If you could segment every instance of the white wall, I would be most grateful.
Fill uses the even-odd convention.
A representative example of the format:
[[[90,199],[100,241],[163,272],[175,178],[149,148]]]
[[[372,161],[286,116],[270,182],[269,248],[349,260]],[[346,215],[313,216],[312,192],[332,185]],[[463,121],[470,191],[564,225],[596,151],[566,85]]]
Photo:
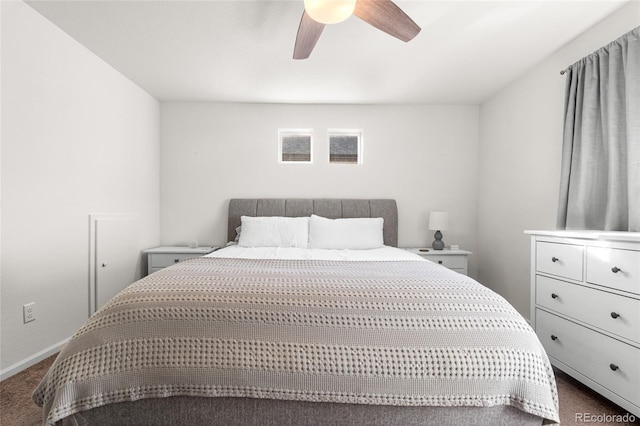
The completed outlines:
[[[446,244],[457,243],[470,250],[476,250],[476,190],[478,143],[478,106],[454,106],[302,105],[191,103],[162,103],[161,107],[161,240],[163,244],[184,244],[193,238],[203,243],[223,244],[226,240],[226,220],[228,199],[236,197],[311,197],[396,198],[399,210],[399,244],[405,246],[423,246],[431,243],[434,234],[426,229],[429,209],[441,209],[450,212],[451,230],[444,233]],[[328,165],[326,128],[362,128],[364,133],[364,165]],[[314,164],[278,164],[278,128],[314,128]],[[473,256],[470,261],[471,274],[475,273],[475,260]]]
[[[400,219],[400,246],[429,246],[433,235],[426,227],[429,209],[443,209],[451,212],[451,230],[445,232],[445,241],[473,251],[469,273],[504,295],[528,317],[529,245],[523,229],[554,228],[560,158],[564,79],[557,72],[639,24],[639,2],[631,3],[553,55],[481,106],[277,105],[158,102],[21,2],[0,2],[2,42],[1,192],[1,335],[0,369],[4,371],[69,337],[87,316],[89,213],[138,213],[143,226],[141,248],[161,244],[183,244],[195,238],[203,244],[223,244],[226,236],[227,201],[233,197],[386,197],[398,199]],[[360,166],[329,166],[325,131],[329,128],[362,128],[364,132],[364,164]],[[277,162],[277,128],[315,128],[315,163],[311,165],[282,165]],[[22,325],[22,304],[36,302],[37,321]]]
[[[159,103],[154,99],[22,2],[1,2],[2,12],[2,177],[2,202],[1,367],[5,373],[18,363],[31,360],[43,351],[72,335],[88,315],[89,213],[126,213],[138,215],[142,224],[140,249],[159,243]],[[23,325],[22,304],[36,302],[36,321]]]
[[[481,105],[480,114],[480,176],[478,190],[478,279],[506,297],[525,317],[529,317],[529,278],[530,260],[529,238],[522,232],[527,229],[555,229],[555,223],[559,190],[565,78],[559,72],[580,59],[612,41],[640,24],[640,2],[631,2],[568,44],[532,69],[528,73]]]

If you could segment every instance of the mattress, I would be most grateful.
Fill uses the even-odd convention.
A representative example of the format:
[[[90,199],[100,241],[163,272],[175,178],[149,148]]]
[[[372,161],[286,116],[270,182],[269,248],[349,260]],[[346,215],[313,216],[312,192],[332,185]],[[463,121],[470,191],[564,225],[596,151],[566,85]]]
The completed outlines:
[[[345,249],[341,250],[331,249],[300,248],[290,247],[244,247],[231,243],[226,247],[208,254],[204,257],[218,258],[225,257],[244,259],[281,259],[314,260],[355,261],[401,261],[405,260],[422,261],[426,259],[408,251],[388,246],[383,246],[379,248],[364,250],[353,250]]]
[[[148,276],[126,288],[91,317],[64,348],[34,394],[34,400],[43,407],[44,425],[105,408],[126,406],[140,400],[143,411],[159,399],[188,406],[195,400],[205,400],[200,405],[215,406],[208,401],[276,401],[280,404],[326,404],[331,407],[382,407],[381,415],[395,408],[487,408],[487,412],[523,413],[547,423],[558,422],[558,402],[553,373],[544,350],[528,323],[501,297],[475,281],[405,251],[389,247],[374,250],[254,249],[232,246],[202,258],[189,260]]]

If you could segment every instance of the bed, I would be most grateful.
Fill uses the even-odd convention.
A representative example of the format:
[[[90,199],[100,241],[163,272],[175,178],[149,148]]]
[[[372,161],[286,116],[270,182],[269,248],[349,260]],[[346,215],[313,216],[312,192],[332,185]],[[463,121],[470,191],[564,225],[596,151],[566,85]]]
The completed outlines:
[[[397,248],[397,208],[394,200],[310,199],[234,199],[229,202],[228,229],[230,246],[204,257],[188,260],[145,277],[125,289],[94,314],[65,346],[32,397],[43,409],[43,424],[104,425],[171,425],[194,424],[221,425],[464,425],[527,425],[554,424],[559,421],[557,392],[553,372],[540,342],[528,324],[505,299],[473,280]],[[284,247],[274,246],[270,236],[281,232]],[[278,229],[270,234],[262,232],[266,229]],[[308,229],[306,238],[300,229]]]

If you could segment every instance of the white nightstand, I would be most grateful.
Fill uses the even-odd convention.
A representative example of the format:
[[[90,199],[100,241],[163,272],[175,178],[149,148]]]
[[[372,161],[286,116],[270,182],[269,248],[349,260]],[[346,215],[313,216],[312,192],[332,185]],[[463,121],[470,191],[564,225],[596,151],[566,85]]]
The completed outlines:
[[[435,250],[431,248],[403,248],[403,249],[421,256],[429,260],[442,265],[450,269],[465,275],[468,275],[468,255],[472,254],[472,252],[458,249],[453,250],[451,249]],[[427,251],[420,251],[422,250],[429,250]]]
[[[144,250],[143,253],[147,255],[148,267],[148,274],[155,272],[189,258],[200,257],[212,252],[218,249],[218,247],[198,247],[194,248],[183,246],[163,246]]]

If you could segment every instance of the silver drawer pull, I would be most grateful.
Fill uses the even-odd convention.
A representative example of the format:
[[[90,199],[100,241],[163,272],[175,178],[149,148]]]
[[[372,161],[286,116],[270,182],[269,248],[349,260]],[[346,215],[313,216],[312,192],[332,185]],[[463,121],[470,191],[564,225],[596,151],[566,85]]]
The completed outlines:
[[[621,269],[615,266],[612,269],[611,267],[611,271],[614,273],[622,272],[621,271]]]
[[[610,314],[613,319],[616,319],[617,318],[621,316],[619,314],[615,312],[611,312],[611,314]]]
[[[551,337],[551,340],[555,341],[559,338],[557,336],[553,335],[549,336]]]
[[[553,299],[557,299],[559,296],[557,294],[553,293],[552,292],[551,296]]]
[[[614,364],[610,364],[610,366],[609,366],[612,371],[615,371],[619,369],[619,367],[618,366]]]
[[[554,256],[554,257],[551,258],[551,261],[554,263],[559,261],[559,258],[558,258]]]

